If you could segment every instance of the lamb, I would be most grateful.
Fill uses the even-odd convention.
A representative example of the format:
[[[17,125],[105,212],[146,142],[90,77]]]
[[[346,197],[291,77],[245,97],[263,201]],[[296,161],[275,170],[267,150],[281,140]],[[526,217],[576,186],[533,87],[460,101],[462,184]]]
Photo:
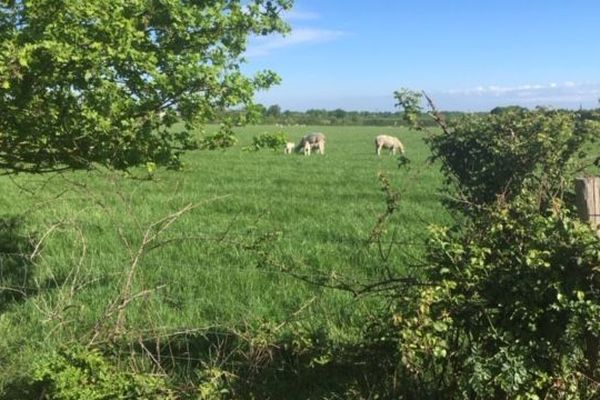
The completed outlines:
[[[295,143],[291,142],[286,142],[284,149],[284,154],[290,154],[294,151],[295,145]]]
[[[386,148],[390,149],[392,154],[396,155],[396,150],[399,150],[404,155],[404,147],[398,138],[386,135],[378,135],[375,140],[376,154],[380,157],[382,148]]]
[[[324,134],[320,133],[312,133],[304,136],[296,147],[296,151],[303,151],[304,155],[311,155],[311,149],[318,149],[318,152],[323,155],[324,154],[325,144],[326,139]]]

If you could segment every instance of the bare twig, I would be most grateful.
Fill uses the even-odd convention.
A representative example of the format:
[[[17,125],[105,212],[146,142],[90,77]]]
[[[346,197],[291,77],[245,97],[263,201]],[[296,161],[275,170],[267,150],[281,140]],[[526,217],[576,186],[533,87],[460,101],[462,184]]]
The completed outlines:
[[[124,283],[121,288],[117,297],[111,304],[101,320],[95,327],[95,331],[92,337],[92,342],[96,341],[100,333],[100,327],[103,321],[110,319],[114,315],[116,315],[116,320],[112,331],[114,336],[122,333],[125,321],[125,313],[128,305],[137,298],[146,296],[155,291],[165,287],[165,285],[160,286],[150,290],[144,290],[135,294],[131,294],[132,290],[134,278],[145,254],[149,251],[170,242],[166,241],[158,245],[155,243],[162,234],[180,217],[198,206],[190,203],[181,209],[149,225],[145,231],[141,242],[136,251],[131,251],[131,245],[129,241],[125,240],[125,236],[120,232],[126,246],[130,251],[131,260],[128,272]]]
[[[30,261],[34,260],[39,253],[41,247],[43,243],[50,235],[53,231],[64,224],[64,220],[54,224],[48,228],[44,234],[37,243],[34,248],[34,250],[30,255],[29,257]]]
[[[313,296],[313,297],[303,304],[299,309],[294,312],[287,318],[273,329],[277,331],[294,319],[300,314],[316,300],[316,296]]]
[[[446,134],[450,134],[450,132],[446,121],[442,113],[438,111],[433,101],[427,94],[425,91],[421,91],[426,100],[431,111],[429,113],[434,120],[443,131]]]

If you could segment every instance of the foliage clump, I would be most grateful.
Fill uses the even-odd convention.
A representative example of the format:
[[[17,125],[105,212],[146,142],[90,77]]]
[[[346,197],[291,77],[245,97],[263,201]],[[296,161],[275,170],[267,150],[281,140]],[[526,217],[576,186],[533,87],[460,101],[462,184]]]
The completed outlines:
[[[248,36],[288,31],[288,27],[279,14],[292,6],[289,0],[262,1],[218,0],[207,2],[189,1],[113,0],[108,8],[104,0],[74,1],[32,0],[3,2],[0,8],[0,112],[0,167],[14,172],[43,172],[66,168],[88,168],[95,163],[121,169],[150,162],[178,167],[180,151],[186,150],[192,129],[211,119],[221,110],[233,107],[251,108],[254,92],[277,83],[279,78],[269,70],[250,77],[240,72]],[[183,134],[170,128],[181,119],[187,127]]]
[[[432,228],[427,278],[431,285],[419,293],[410,307],[399,310],[395,317],[403,336],[399,346],[406,367],[418,374],[429,371],[429,377],[418,377],[442,392],[451,387],[466,397],[478,396],[482,398],[554,395],[597,393],[598,387],[589,384],[598,373],[597,358],[600,322],[600,307],[598,274],[600,267],[600,246],[594,234],[561,204],[555,204],[555,208],[540,212],[520,201],[494,210],[467,228]]]
[[[200,149],[211,150],[226,149],[231,147],[237,144],[238,140],[229,123],[223,123],[217,133],[206,135],[200,139],[198,146]]]
[[[441,129],[429,135],[427,141],[445,176],[449,207],[461,215],[459,223],[451,227],[432,227],[422,287],[413,288],[402,295],[393,316],[394,326],[397,331],[401,370],[408,376],[410,391],[416,395],[443,398],[594,398],[600,394],[598,358],[600,354],[600,241],[588,225],[579,220],[574,209],[571,190],[576,172],[590,165],[591,160],[584,149],[600,132],[598,124],[577,113],[555,110],[510,108],[484,116],[468,116],[447,124],[433,108],[431,114]],[[418,94],[405,94],[397,97],[401,105],[404,98],[421,99]],[[419,111],[418,101],[407,103],[410,111]]]
[[[253,137],[251,144],[243,149],[253,151],[258,151],[262,149],[281,150],[286,143],[287,142],[287,138],[284,132],[280,131],[275,133],[271,133],[265,132]]]
[[[501,199],[510,202],[524,191],[534,191],[546,198],[561,196],[570,183],[574,173],[581,166],[580,162],[586,155],[582,146],[593,137],[593,123],[581,118],[576,114],[567,111],[539,109],[534,111],[518,110],[483,116],[464,116],[448,124],[446,133],[430,136],[427,140],[434,158],[442,162],[442,169],[449,185],[461,201],[474,205],[489,205]]]
[[[175,394],[168,388],[164,379],[157,375],[138,372],[132,373],[113,364],[96,349],[88,349],[78,346],[50,353],[40,358],[33,366],[30,392],[36,390],[39,398],[70,400],[83,399],[97,400],[104,399],[175,399]]]

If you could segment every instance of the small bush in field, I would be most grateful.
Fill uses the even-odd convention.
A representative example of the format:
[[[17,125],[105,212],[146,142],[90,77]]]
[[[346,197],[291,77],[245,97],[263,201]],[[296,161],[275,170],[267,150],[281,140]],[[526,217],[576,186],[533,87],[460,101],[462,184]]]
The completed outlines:
[[[253,151],[257,151],[263,149],[267,149],[278,150],[286,144],[287,140],[285,133],[280,131],[272,134],[267,132],[261,134],[252,138],[252,144],[244,148],[246,150]]]

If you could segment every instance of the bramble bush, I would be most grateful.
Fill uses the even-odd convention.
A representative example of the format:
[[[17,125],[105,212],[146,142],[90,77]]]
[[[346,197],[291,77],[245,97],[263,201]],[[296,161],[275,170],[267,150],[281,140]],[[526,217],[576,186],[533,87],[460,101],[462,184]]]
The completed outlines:
[[[252,137],[252,143],[243,150],[256,151],[263,149],[281,150],[288,140],[284,132],[280,131],[275,133],[271,133],[265,132],[256,136]]]
[[[409,307],[398,310],[395,318],[401,331],[400,350],[405,368],[420,374],[427,370],[431,374],[421,384],[433,385],[442,393],[454,393],[453,397],[482,398],[511,397],[534,398],[548,395],[552,398],[597,393],[598,387],[592,383],[598,372],[597,358],[600,317],[599,287],[600,249],[598,240],[588,227],[578,221],[562,203],[555,203],[554,208],[540,213],[528,198],[496,209],[466,228],[433,227],[429,247],[429,266],[426,272],[431,285],[420,291]]]
[[[432,227],[423,285],[399,295],[393,317],[398,343],[401,370],[410,378],[408,392],[421,397],[450,398],[513,398],[530,399],[553,398],[593,398],[600,394],[598,357],[600,348],[600,242],[587,224],[579,221],[572,205],[570,190],[575,173],[593,161],[584,150],[585,145],[599,136],[599,124],[578,113],[541,109],[509,109],[484,116],[467,116],[447,124],[433,108],[431,114],[442,129],[429,135],[427,141],[445,176],[450,208],[461,211],[461,222],[451,227]],[[401,106],[407,97],[407,111],[418,112],[420,95],[403,91],[397,98]]]

